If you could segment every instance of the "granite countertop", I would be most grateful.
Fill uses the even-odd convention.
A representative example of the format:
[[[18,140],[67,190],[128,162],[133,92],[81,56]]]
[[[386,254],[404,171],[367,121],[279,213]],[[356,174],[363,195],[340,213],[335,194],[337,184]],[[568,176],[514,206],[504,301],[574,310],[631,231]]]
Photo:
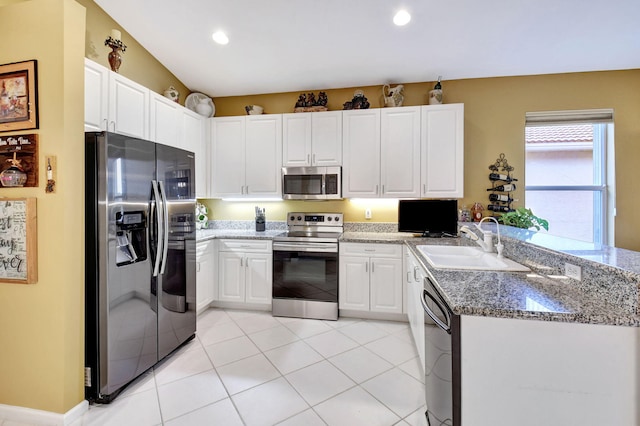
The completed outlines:
[[[452,245],[474,245],[469,240],[462,238],[424,238],[410,233],[388,232],[344,232],[339,242],[390,244],[406,244],[436,281],[436,285],[455,314],[552,321],[631,326],[640,326],[640,318],[638,290],[640,279],[634,268],[611,271],[618,266],[564,250],[534,249],[538,254],[526,253],[532,262],[525,262],[521,259],[513,259],[530,267],[545,263],[537,255],[547,256],[547,260],[570,253],[590,262],[596,273],[590,272],[581,283],[567,278],[549,268],[530,272],[504,272],[436,269],[430,266],[416,246],[423,244]],[[244,229],[208,229],[197,231],[197,240],[202,241],[214,238],[271,239],[287,232],[281,229],[260,232]],[[627,268],[631,258],[640,259],[640,253],[625,251],[632,254],[624,257]],[[517,244],[532,244],[528,241],[512,239]],[[607,286],[617,286],[613,292],[606,291]],[[514,237],[505,232],[503,236]]]
[[[279,230],[268,230],[260,232],[254,230],[242,229],[204,229],[196,231],[196,240],[199,242],[212,239],[232,238],[235,239],[251,239],[255,240],[272,239],[277,236],[285,234],[287,231]]]
[[[504,318],[534,319],[548,321],[633,326],[640,326],[640,318],[633,307],[623,304],[614,304],[570,282],[568,278],[561,276],[550,277],[533,272],[509,272],[454,270],[437,269],[432,267],[416,246],[425,243],[409,241],[407,244],[416,257],[429,272],[435,280],[437,288],[454,313],[461,315],[471,315]]]

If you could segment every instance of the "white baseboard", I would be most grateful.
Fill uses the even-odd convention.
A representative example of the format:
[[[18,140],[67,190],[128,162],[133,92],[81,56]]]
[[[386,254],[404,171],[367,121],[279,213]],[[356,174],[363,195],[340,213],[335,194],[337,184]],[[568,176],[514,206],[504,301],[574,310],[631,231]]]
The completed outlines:
[[[23,424],[38,425],[42,425],[69,426],[75,421],[81,418],[88,410],[89,405],[88,401],[84,400],[70,410],[63,414],[28,408],[23,407],[0,404],[0,424],[3,421],[10,421]]]

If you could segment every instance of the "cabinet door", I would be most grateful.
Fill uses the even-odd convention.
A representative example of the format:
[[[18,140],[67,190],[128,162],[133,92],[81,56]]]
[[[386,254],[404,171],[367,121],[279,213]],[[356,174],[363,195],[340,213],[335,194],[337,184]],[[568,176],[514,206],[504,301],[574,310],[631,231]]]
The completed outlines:
[[[464,194],[464,104],[447,104],[443,105],[422,106],[422,120],[421,175],[422,187],[421,196],[435,198],[462,198]]]
[[[339,308],[342,309],[369,311],[370,305],[369,278],[369,258],[363,257],[340,256],[339,263]]]
[[[245,263],[243,254],[236,252],[219,252],[218,261],[219,272],[218,287],[219,292],[218,297],[219,301],[245,302]]]
[[[282,120],[283,132],[282,136],[283,146],[283,167],[302,167],[311,165],[311,148],[312,138],[311,129],[312,113],[293,113],[282,115]]]
[[[109,70],[105,67],[85,58],[85,66],[84,70],[85,82],[85,101],[84,105],[85,117],[84,116],[85,131],[100,131],[107,130],[108,114],[108,100]]]
[[[270,196],[281,198],[282,132],[282,116],[278,114],[246,117],[246,132],[245,195],[260,196]]]
[[[381,110],[381,163],[380,167],[381,181],[381,196],[391,198],[407,198],[420,196],[420,107],[401,107],[399,108],[385,108]]]
[[[342,111],[327,111],[323,112],[312,113],[311,130],[311,142],[312,140],[311,161],[312,165],[317,166],[338,166],[342,165]]]
[[[244,193],[245,179],[245,116],[229,117],[213,118],[211,122],[211,129],[212,149],[209,157],[211,164],[210,189],[212,196],[219,197],[240,196]]]
[[[149,90],[143,86],[136,83],[116,73],[110,73],[109,90],[109,121],[108,130],[118,133],[144,139],[149,139]]]
[[[371,110],[357,110],[343,111],[343,194],[344,198],[365,197],[378,197],[380,192],[380,109]]]
[[[161,95],[151,92],[150,97],[149,140],[170,146],[182,148],[179,145],[179,134],[180,126],[179,121],[181,113],[179,104]]]
[[[403,275],[402,264],[402,259],[380,258],[372,258],[370,266],[370,294],[371,298],[370,305],[370,310],[373,312],[402,313],[402,279]]]
[[[196,309],[197,313],[204,311],[215,298],[214,285],[216,280],[215,273],[216,270],[215,265],[216,262],[214,246],[215,240],[209,240],[203,242],[197,243],[196,250]]]
[[[195,157],[196,191],[197,198],[208,198],[208,183],[209,179],[208,174],[208,153],[205,132],[205,124],[207,120],[198,114],[185,108],[180,108],[181,127],[180,132],[180,147],[194,153]]]
[[[245,301],[248,303],[271,304],[272,300],[272,254],[247,254],[245,260],[246,272],[245,276],[246,280],[245,284],[246,288],[246,297]]]

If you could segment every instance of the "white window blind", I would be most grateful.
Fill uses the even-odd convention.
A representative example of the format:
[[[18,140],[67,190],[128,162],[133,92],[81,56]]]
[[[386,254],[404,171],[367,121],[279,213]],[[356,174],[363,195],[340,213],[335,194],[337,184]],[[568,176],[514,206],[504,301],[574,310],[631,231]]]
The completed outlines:
[[[565,124],[598,123],[613,123],[613,109],[593,109],[589,110],[548,111],[538,112],[527,112],[525,115],[525,126],[531,126],[558,125]]]

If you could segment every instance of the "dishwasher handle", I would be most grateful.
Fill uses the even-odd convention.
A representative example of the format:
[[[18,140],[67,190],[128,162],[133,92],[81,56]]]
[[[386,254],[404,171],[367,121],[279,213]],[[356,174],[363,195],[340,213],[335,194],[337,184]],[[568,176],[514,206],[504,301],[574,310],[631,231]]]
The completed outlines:
[[[450,318],[447,312],[436,298],[425,289],[424,289],[420,300],[424,310],[431,319],[443,330],[449,334],[451,334]],[[428,305],[426,299],[427,297],[437,306],[447,319],[448,324],[445,324],[431,309]]]

